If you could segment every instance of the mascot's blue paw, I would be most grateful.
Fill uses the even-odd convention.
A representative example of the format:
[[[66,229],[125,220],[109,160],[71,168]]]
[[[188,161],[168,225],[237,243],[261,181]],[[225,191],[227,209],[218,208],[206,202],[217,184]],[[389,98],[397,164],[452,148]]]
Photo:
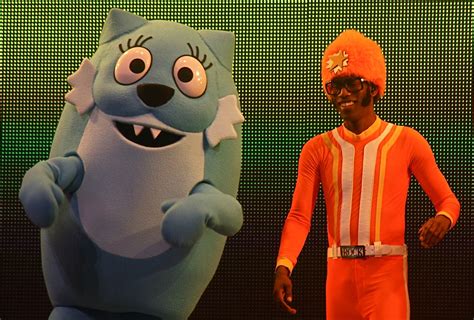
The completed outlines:
[[[162,234],[165,240],[173,246],[184,247],[193,245],[201,236],[205,228],[208,227],[221,234],[227,236],[234,235],[241,227],[243,222],[242,215],[242,210],[240,205],[235,198],[221,192],[212,186],[206,183],[201,183],[196,186],[188,197],[182,199],[165,201],[162,205],[162,211],[166,213],[162,226]]]
[[[64,195],[62,191],[47,174],[43,174],[45,162],[40,162],[28,171],[25,176],[21,187],[19,197],[27,215],[32,222],[39,227],[46,228],[52,224],[58,212],[59,204],[63,201]]]
[[[24,177],[20,191],[19,197],[27,215],[34,224],[42,228],[47,228],[53,223],[58,212],[60,204],[65,200],[65,192],[73,192],[78,186],[82,178],[83,170],[81,160],[76,156],[55,158],[40,162],[30,169]]]

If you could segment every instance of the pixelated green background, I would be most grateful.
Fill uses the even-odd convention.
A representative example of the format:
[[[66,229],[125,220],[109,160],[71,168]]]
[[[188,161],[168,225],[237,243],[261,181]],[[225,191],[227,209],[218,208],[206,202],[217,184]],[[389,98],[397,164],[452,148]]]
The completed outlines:
[[[412,319],[472,319],[473,284],[472,229],[472,1],[229,1],[1,1],[1,113],[0,316],[1,320],[20,319],[46,319],[51,308],[41,274],[39,232],[26,218],[17,197],[22,177],[28,168],[48,157],[49,148],[64,102],[64,94],[70,89],[65,78],[76,70],[84,57],[90,57],[96,49],[102,25],[110,8],[119,7],[149,19],[173,20],[198,29],[216,29],[232,31],[236,34],[236,54],[234,64],[234,78],[239,90],[242,109],[244,115],[242,171],[239,199],[243,206],[245,223],[239,234],[229,240],[217,273],[193,314],[191,319],[285,319],[272,302],[273,271],[282,225],[290,205],[296,174],[298,157],[302,144],[314,135],[331,129],[341,123],[320,89],[320,61],[324,47],[346,28],[355,28],[379,42],[386,56],[388,76],[386,96],[375,108],[382,119],[418,129],[431,144],[439,165],[462,204],[462,215],[457,226],[440,246],[428,251],[420,249],[415,231],[433,212],[431,204],[418,185],[413,182],[407,206],[407,243],[409,247],[409,284]],[[326,238],[324,204],[319,202],[315,212],[313,228],[293,276],[295,301],[299,319],[323,319],[325,314],[324,295]]]

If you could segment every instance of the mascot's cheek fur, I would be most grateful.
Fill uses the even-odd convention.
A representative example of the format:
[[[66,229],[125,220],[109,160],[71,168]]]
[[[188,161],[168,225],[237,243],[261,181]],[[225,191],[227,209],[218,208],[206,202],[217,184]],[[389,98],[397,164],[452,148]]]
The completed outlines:
[[[235,37],[230,33],[210,30],[198,31],[177,23],[164,21],[150,21],[114,8],[107,18],[101,36],[97,53],[91,60],[85,59],[77,72],[67,79],[73,88],[66,96],[67,103],[60,120],[51,151],[51,158],[34,166],[25,175],[20,193],[20,199],[29,218],[41,228],[43,269],[49,295],[54,307],[50,319],[99,319],[116,317],[182,319],[189,316],[215,272],[227,237],[236,233],[242,225],[242,210],[236,198],[240,173],[241,124],[244,120],[239,108],[238,96],[231,75]]]

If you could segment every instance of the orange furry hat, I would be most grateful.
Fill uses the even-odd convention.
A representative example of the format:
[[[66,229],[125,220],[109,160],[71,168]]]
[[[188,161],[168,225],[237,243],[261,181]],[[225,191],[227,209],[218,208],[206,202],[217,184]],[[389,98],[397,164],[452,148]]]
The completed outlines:
[[[381,97],[384,95],[386,82],[386,69],[384,56],[380,47],[377,43],[355,30],[346,30],[339,35],[326,49],[322,61],[321,72],[324,90],[326,94],[325,84],[337,76],[359,76],[371,82],[377,86]]]

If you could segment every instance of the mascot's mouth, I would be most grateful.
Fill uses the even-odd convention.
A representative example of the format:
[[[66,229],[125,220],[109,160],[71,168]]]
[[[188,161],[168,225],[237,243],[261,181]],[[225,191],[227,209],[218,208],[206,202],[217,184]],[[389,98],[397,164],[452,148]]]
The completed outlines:
[[[123,123],[124,122],[114,121],[116,127],[121,134],[128,140],[137,144],[145,147],[156,148],[167,146],[175,143],[179,141],[184,136],[179,135],[166,131],[137,124]]]

